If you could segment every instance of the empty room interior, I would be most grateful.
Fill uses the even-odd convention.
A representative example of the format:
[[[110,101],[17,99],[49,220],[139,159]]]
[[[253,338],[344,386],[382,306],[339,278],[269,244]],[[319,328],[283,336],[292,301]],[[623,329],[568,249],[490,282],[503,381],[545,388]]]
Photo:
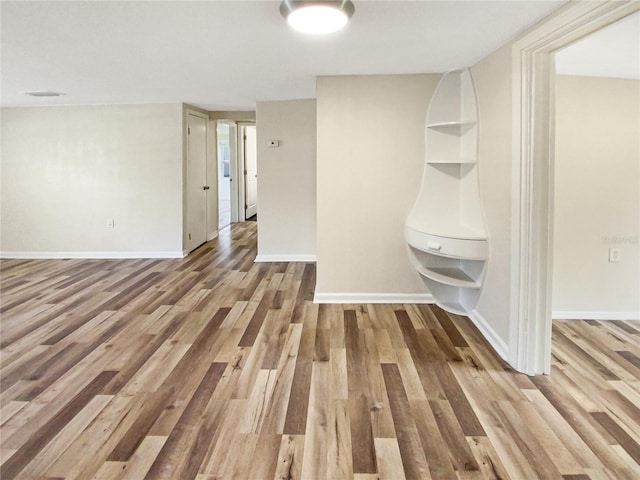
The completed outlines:
[[[640,2],[636,0],[415,0],[1,1],[0,98],[0,479],[391,480],[599,480],[640,479]]]

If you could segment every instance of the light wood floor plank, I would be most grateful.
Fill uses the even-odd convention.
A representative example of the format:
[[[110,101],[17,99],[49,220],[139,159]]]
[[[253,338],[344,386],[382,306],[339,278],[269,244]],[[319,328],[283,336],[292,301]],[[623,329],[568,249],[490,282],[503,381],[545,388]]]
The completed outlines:
[[[553,321],[552,375],[531,378],[516,373],[499,358],[469,320],[429,305],[314,305],[315,267],[312,263],[255,263],[257,226],[253,221],[233,225],[184,259],[87,260],[0,260],[0,477],[4,479],[101,479],[298,480],[379,480],[383,479],[492,480],[628,480],[640,478],[640,321]]]

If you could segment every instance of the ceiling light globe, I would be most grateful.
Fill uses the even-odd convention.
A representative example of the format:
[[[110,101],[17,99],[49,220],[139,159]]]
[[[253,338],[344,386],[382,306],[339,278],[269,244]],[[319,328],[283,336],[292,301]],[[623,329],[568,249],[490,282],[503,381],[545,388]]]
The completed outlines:
[[[283,0],[280,7],[280,11],[292,28],[303,33],[314,35],[319,35],[333,33],[343,28],[353,14],[355,9],[352,0]]]
[[[315,35],[327,34],[332,33],[341,29],[347,24],[348,18],[345,13],[333,7],[317,5],[312,5],[300,8],[290,13],[287,19],[290,26],[296,30],[305,33]]]

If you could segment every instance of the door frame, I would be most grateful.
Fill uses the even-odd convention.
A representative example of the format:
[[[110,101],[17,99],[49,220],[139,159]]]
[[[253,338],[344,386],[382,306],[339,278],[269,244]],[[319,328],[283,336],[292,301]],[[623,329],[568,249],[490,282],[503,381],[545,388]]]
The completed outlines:
[[[246,121],[240,121],[236,123],[238,128],[237,135],[238,152],[237,173],[238,181],[236,186],[237,188],[237,211],[238,221],[242,222],[246,220],[245,211],[246,213],[245,178],[246,163],[245,152],[245,128],[248,126],[256,126],[256,122]]]
[[[537,27],[516,40],[512,47],[512,124],[512,191],[511,274],[512,281],[510,314],[509,361],[514,368],[529,375],[551,373],[551,314],[553,243],[553,194],[555,106],[555,78],[554,52],[640,9],[640,3],[634,0],[607,1],[572,2],[562,7]]]
[[[233,120],[223,119],[218,119],[216,122],[216,170],[217,174],[216,179],[217,183],[221,161],[218,155],[218,147],[217,128],[219,124],[226,124],[229,128],[229,137],[230,155],[229,164],[230,186],[230,223],[234,223],[238,222],[238,204],[237,181],[235,179],[237,175],[238,167],[237,136],[237,122]],[[220,194],[218,190],[218,210],[217,221],[219,225],[219,216]]]
[[[256,212],[252,215],[248,215],[247,212],[249,209],[248,186],[250,179],[249,175],[247,151],[247,131],[252,127],[254,131],[255,151],[256,158],[255,159],[255,168],[256,190],[257,188],[257,133],[256,124],[252,125],[245,125],[243,128],[244,132],[243,137],[243,174],[244,196],[243,198],[245,218],[250,218],[257,214],[257,194],[255,204]]]

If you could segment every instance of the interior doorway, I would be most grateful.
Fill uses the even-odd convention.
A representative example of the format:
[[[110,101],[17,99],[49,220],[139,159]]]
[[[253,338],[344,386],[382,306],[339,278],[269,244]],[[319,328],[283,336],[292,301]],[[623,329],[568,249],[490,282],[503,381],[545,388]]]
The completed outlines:
[[[238,213],[240,204],[238,195],[239,189],[239,185],[242,181],[238,174],[239,170],[238,153],[238,130],[237,123],[232,120],[218,120],[216,125],[217,141],[218,213],[218,229],[224,229],[232,223],[240,221]]]
[[[240,222],[250,219],[255,220],[257,213],[258,206],[257,179],[257,147],[256,122],[238,122],[238,139],[237,143],[238,147],[238,181],[236,182],[238,205],[237,215]],[[234,195],[233,186],[232,184],[232,196]]]
[[[257,150],[256,125],[248,125],[244,127],[244,173],[245,195],[245,219],[249,219],[257,215],[258,190],[257,181],[258,174],[257,171]]]
[[[231,178],[230,173],[231,147],[231,143],[236,143],[230,141],[230,126],[228,122],[220,121],[217,124],[217,156],[218,162],[217,166],[218,180],[218,230],[222,229],[230,225],[231,221]]]
[[[640,318],[640,257],[638,235],[640,228],[640,70],[640,13],[635,13],[595,32],[555,53],[555,142],[553,208],[553,246],[552,319],[617,320],[632,320]]]
[[[638,11],[638,3],[632,0],[622,0],[618,2],[577,2],[568,4],[537,27],[518,38],[512,46],[513,109],[512,136],[513,159],[512,168],[512,259],[511,263],[512,281],[510,310],[512,322],[509,341],[509,363],[521,372],[531,375],[551,372],[551,327],[553,220],[554,92],[554,53],[580,39]]]

